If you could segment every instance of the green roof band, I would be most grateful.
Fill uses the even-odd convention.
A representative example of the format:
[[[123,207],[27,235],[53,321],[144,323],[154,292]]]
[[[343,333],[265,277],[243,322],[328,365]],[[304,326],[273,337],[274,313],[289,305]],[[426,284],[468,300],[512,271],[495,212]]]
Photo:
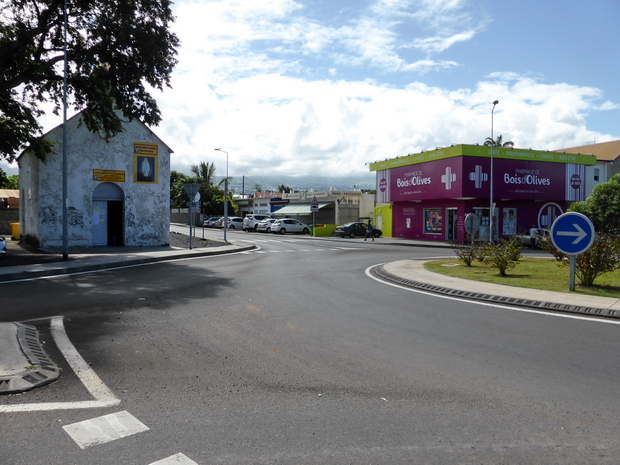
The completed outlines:
[[[454,146],[416,154],[412,154],[383,161],[371,163],[369,169],[371,172],[427,162],[437,160],[463,156],[486,157],[491,157],[492,146],[468,145],[463,144]],[[596,157],[593,155],[588,155],[558,152],[539,151],[506,147],[494,147],[493,152],[493,158],[521,160],[542,161],[558,163],[592,165],[596,165]]]

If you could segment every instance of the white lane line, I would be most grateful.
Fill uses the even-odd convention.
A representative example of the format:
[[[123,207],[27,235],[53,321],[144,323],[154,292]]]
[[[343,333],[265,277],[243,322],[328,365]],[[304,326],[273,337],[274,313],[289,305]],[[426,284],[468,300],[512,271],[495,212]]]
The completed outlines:
[[[370,278],[380,283],[408,291],[436,297],[451,300],[473,304],[498,308],[517,312],[535,314],[560,318],[579,320],[598,323],[620,325],[620,321],[603,318],[598,318],[594,316],[583,316],[565,313],[558,313],[540,310],[518,307],[506,306],[498,304],[456,297],[425,291],[418,289],[383,280],[371,274],[370,270],[384,264],[382,263],[368,267],[364,273]]]
[[[119,412],[63,426],[63,428],[82,449],[119,439],[148,430],[150,429],[126,411]]]
[[[184,455],[185,454],[180,453],[169,457],[150,464],[148,465],[199,465]]]
[[[50,327],[53,338],[57,346],[75,373],[86,388],[95,399],[90,401],[61,402],[5,405],[0,405],[0,413],[7,412],[47,411],[52,410],[97,408],[113,406],[121,402],[103,382],[94,371],[82,357],[70,341],[64,328],[62,316],[56,316],[51,318],[51,322]]]

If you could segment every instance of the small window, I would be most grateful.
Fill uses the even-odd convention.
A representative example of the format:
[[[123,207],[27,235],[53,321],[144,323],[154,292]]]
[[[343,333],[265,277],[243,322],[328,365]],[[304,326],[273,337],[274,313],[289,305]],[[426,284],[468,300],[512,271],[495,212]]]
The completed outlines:
[[[600,173],[600,169],[598,168],[594,168],[594,181],[599,181]]]

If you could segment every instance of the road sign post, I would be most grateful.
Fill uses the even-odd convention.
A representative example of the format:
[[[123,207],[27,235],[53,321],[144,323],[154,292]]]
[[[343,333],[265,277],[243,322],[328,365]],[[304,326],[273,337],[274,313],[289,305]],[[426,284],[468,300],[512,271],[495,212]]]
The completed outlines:
[[[592,222],[583,214],[574,212],[570,212],[559,216],[553,223],[550,231],[553,244],[560,251],[568,255],[570,259],[570,276],[569,291],[575,291],[575,279],[576,255],[580,254],[589,249],[593,242],[595,237],[595,231]]]
[[[189,184],[184,184],[184,189],[188,195],[190,199],[189,205],[189,218],[190,240],[190,249],[194,248],[193,247],[193,233],[192,229],[193,223],[193,211],[194,203],[200,201],[200,195],[199,190],[201,186],[201,183],[193,183]]]
[[[316,212],[319,210],[319,203],[315,195],[313,198],[310,204],[310,211],[311,211],[313,215],[312,224],[312,234],[314,237],[314,230],[316,226],[315,217]]]
[[[476,234],[479,234],[480,222],[480,218],[474,213],[469,213],[465,218],[465,228],[466,232],[470,235],[472,243],[476,238]]]

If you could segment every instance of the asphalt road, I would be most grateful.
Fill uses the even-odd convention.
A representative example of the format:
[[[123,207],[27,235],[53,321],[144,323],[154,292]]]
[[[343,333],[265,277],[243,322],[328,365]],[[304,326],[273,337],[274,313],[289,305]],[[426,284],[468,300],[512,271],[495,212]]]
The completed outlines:
[[[377,282],[365,272],[372,265],[405,258],[420,258],[451,254],[450,250],[387,246],[379,242],[317,240],[309,237],[251,234],[231,230],[228,240],[253,240],[261,248],[252,252],[2,285],[1,321],[37,319],[48,354],[64,369],[60,382],[21,395],[0,397],[1,464],[109,464],[197,463],[202,464],[391,464],[395,463],[436,464],[616,464],[620,451],[617,429],[620,412],[616,398],[619,374],[617,324],[590,319],[567,318],[442,298]],[[119,402],[108,406],[90,406],[92,381],[76,377],[48,329],[48,317],[61,314],[70,343]],[[78,443],[101,429],[97,419],[110,414],[112,425],[125,422],[125,412],[145,427],[122,438]],[[90,433],[67,433],[84,420]]]

